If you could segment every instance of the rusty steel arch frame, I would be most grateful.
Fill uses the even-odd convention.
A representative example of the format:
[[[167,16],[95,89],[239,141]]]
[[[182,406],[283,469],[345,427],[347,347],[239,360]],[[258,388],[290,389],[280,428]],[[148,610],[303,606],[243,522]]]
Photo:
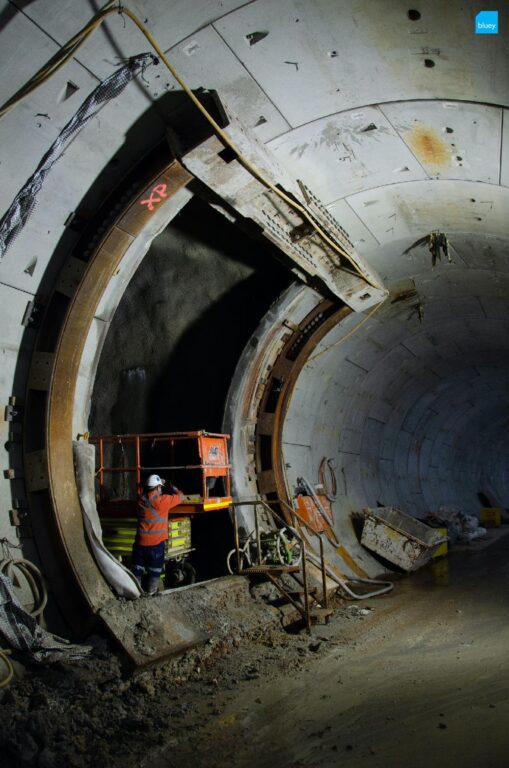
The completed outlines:
[[[292,333],[286,336],[283,346],[274,363],[260,399],[257,417],[256,440],[256,468],[259,492],[270,499],[278,497],[289,503],[290,499],[285,480],[282,445],[284,422],[294,388],[300,373],[307,360],[317,345],[326,334],[353,311],[348,307],[325,298],[315,306]],[[286,517],[285,509],[281,509],[281,514]]]
[[[292,332],[284,337],[284,344],[275,359],[259,400],[255,432],[255,461],[256,477],[259,493],[268,500],[282,500],[285,504],[276,507],[279,514],[290,523],[287,505],[292,506],[292,495],[287,486],[284,464],[283,433],[285,420],[300,373],[321,340],[337,325],[352,313],[351,308],[345,305],[339,306],[337,301],[325,299],[316,304]],[[354,575],[360,578],[367,578],[366,572],[342,541],[338,540],[333,546],[335,557],[328,565],[339,575],[344,575],[344,567]]]
[[[77,634],[84,634],[98,612],[114,599],[86,544],[73,466],[73,411],[78,375],[87,337],[100,301],[112,279],[118,271],[127,250],[161,211],[194,178],[177,162],[164,159],[148,178],[144,171],[145,180],[133,183],[116,204],[114,216],[98,230],[88,248],[79,252],[80,241],[61,271],[46,307],[44,333],[39,332],[32,357],[26,396],[24,453],[25,481],[33,528],[44,569],[60,610]]]

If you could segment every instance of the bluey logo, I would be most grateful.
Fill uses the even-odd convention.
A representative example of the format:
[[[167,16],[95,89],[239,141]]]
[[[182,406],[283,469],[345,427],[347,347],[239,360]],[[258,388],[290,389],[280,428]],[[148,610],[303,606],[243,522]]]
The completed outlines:
[[[498,11],[480,11],[475,18],[475,30],[476,34],[498,34]]]

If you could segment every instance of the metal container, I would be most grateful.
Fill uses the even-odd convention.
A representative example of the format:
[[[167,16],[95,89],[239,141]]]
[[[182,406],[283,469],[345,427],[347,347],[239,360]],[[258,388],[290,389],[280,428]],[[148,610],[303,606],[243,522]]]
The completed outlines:
[[[501,523],[502,513],[502,508],[481,508],[480,513],[480,521],[481,525],[487,528],[492,527],[500,527]]]
[[[364,509],[365,521],[361,541],[364,546],[406,571],[413,571],[419,568],[429,561],[434,553],[447,538],[441,533],[394,507],[385,507],[374,509]]]

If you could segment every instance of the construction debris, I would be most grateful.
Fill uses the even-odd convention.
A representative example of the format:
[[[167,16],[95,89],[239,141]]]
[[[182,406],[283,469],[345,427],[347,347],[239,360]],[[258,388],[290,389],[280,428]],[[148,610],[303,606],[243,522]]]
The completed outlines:
[[[88,656],[91,652],[91,646],[73,645],[66,640],[50,633],[45,630],[38,624],[36,619],[23,609],[15,595],[13,585],[10,579],[0,573],[0,639],[3,644],[7,643],[10,647],[26,653],[33,659],[37,661],[54,661],[62,659],[79,659]]]
[[[365,521],[361,541],[365,547],[406,571],[413,571],[428,563],[434,552],[446,539],[442,534],[398,509],[394,507],[365,509]]]

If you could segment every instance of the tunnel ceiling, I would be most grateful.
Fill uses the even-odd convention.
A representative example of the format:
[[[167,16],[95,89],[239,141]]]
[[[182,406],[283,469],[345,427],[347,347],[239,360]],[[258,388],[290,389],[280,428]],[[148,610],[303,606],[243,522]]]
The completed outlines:
[[[502,11],[500,35],[474,35],[475,3],[427,1],[415,9],[402,2],[278,1],[165,3],[155,1],[135,6],[190,86],[214,89],[240,119],[300,178],[319,195],[348,233],[359,251],[375,260],[378,246],[392,243],[397,254],[399,240],[423,235],[432,230],[507,237],[509,160],[507,107],[509,102],[509,49]],[[160,132],[176,86],[163,66],[152,66],[114,102],[106,106],[74,143],[46,183],[29,228],[1,265],[2,280],[23,290],[32,290],[72,211],[104,166],[111,161],[110,180]],[[147,42],[130,22],[115,16],[83,46],[74,62],[0,122],[1,145],[18,147],[3,158],[2,210],[6,208],[58,132],[97,83],[117,68],[120,61],[147,48]],[[74,1],[36,0],[26,3],[3,2],[2,99],[11,96],[57,48],[89,19],[89,5]],[[136,121],[152,106],[151,119],[135,130]],[[127,134],[132,144],[121,152]],[[26,248],[31,235],[38,243]]]

